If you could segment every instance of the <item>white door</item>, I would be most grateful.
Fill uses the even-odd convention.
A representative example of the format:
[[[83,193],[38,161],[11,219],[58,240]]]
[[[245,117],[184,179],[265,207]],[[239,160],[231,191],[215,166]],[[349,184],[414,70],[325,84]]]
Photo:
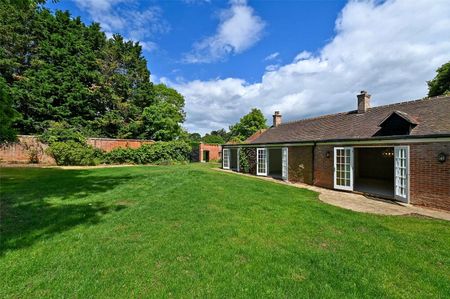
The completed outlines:
[[[394,150],[395,153],[394,158],[394,181],[395,199],[403,202],[408,203],[409,201],[409,146],[397,146]]]
[[[265,148],[257,148],[257,175],[260,175],[267,176],[267,149]]]
[[[334,189],[348,190],[353,191],[353,148],[349,147],[334,147]]]
[[[286,181],[288,180],[288,149],[287,147],[283,147],[282,150],[282,179]]]
[[[223,149],[223,169],[230,169],[230,149]]]

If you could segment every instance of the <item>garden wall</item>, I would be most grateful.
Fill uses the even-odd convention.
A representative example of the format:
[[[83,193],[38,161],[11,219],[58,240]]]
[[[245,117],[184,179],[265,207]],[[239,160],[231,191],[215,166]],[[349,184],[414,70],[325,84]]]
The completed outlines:
[[[0,146],[0,163],[35,163],[52,165],[56,164],[53,158],[45,153],[47,145],[40,142],[36,136],[24,135],[18,135],[18,142],[4,144]],[[116,148],[138,148],[144,144],[151,144],[155,141],[147,140],[125,139],[97,138],[88,138],[87,143],[95,147],[108,152]]]

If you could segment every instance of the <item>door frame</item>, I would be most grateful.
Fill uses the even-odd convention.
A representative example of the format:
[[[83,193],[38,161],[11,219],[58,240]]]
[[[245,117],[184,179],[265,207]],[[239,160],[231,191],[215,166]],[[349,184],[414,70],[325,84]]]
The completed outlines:
[[[223,150],[222,164],[222,168],[225,169],[230,169],[230,149],[226,148],[225,148]],[[227,157],[227,166],[225,166],[225,157]]]
[[[257,148],[256,163],[256,174],[259,176],[267,176],[268,174],[268,152],[267,148]],[[265,172],[260,172],[259,169],[259,153],[260,151],[264,151],[265,155],[265,162],[264,160],[265,168]]]
[[[333,185],[334,189],[340,190],[353,191],[354,185],[354,148],[352,147],[334,147],[333,164]],[[339,150],[350,150],[350,186],[346,186],[338,185],[337,182],[337,169],[336,165],[337,161],[337,151]]]
[[[410,154],[409,145],[405,145],[407,146],[395,146],[394,149],[394,196],[395,200],[408,204],[410,203]],[[406,155],[405,159],[406,159],[405,171],[406,169],[405,192],[405,197],[401,196],[402,195],[397,195],[397,154],[399,150],[405,150]]]

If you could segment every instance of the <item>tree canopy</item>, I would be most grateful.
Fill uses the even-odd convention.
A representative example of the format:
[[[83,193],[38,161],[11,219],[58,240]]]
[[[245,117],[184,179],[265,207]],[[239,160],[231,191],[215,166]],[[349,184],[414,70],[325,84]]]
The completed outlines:
[[[142,48],[138,42],[129,41],[117,34],[108,39],[97,23],[85,25],[79,17],[73,18],[68,12],[58,11],[52,13],[41,5],[44,1],[24,1],[19,5],[13,1],[1,1],[0,6],[0,74],[6,83],[13,107],[22,116],[13,120],[13,125],[21,134],[41,134],[54,122],[63,122],[67,125],[83,132],[86,136],[97,137],[132,138],[163,140],[178,139],[185,134],[181,126],[185,119],[183,96],[174,90],[162,84],[154,86],[151,82],[147,62],[142,53]]]
[[[436,70],[436,76],[431,80],[427,82],[429,90],[428,95],[429,97],[443,95],[449,95],[450,93],[450,61],[444,64]]]
[[[267,128],[266,120],[262,112],[258,108],[253,108],[249,113],[241,118],[239,122],[234,125],[230,126],[230,134],[232,139],[239,140],[243,141],[255,133],[259,130]]]

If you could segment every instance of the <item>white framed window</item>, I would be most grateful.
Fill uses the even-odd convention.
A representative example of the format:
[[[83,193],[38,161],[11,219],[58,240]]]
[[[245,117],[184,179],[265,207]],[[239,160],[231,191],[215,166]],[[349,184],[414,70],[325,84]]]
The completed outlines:
[[[267,153],[267,149],[265,148],[257,148],[257,175],[267,176]]]
[[[282,150],[282,179],[286,181],[288,180],[288,147],[283,147]]]
[[[353,191],[353,147],[334,147],[334,189],[347,190]]]
[[[230,169],[230,149],[223,149],[223,160],[222,158],[223,164],[223,169]]]
[[[407,203],[409,202],[409,146],[396,146],[394,149],[394,181],[395,199]]]

